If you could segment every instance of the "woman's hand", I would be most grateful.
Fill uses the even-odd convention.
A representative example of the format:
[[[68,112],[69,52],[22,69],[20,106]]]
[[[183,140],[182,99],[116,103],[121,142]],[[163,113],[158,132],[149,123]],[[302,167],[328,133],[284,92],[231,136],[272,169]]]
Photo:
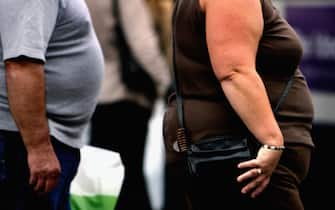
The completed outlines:
[[[262,147],[259,150],[256,158],[248,161],[243,162],[238,165],[238,168],[245,169],[250,168],[246,172],[237,177],[237,181],[241,183],[241,182],[245,182],[247,184],[242,188],[241,192],[245,194],[250,193],[252,198],[256,197],[261,193],[262,193],[269,183],[271,176],[279,161],[282,153],[282,151],[278,150],[274,150]]]

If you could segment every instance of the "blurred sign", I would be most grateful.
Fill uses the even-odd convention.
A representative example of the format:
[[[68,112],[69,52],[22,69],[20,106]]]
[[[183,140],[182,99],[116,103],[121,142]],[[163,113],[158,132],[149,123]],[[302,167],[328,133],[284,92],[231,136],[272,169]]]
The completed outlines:
[[[292,27],[296,30],[300,37],[303,44],[304,51],[304,55],[301,68],[312,90],[315,90],[325,92],[335,92],[335,15],[335,5],[321,5],[313,4],[305,5],[301,4],[297,5],[292,5],[287,5],[285,9],[286,18]]]

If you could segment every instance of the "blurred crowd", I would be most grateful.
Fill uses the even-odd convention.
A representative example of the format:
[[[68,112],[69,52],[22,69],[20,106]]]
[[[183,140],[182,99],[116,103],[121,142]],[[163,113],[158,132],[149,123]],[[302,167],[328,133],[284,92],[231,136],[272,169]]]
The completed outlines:
[[[115,209],[124,210],[133,209],[136,202],[136,209],[151,209],[148,192],[143,173],[144,164],[143,160],[148,130],[148,125],[155,103],[159,100],[165,100],[168,93],[171,89],[171,82],[169,66],[170,54],[169,50],[172,1],[168,0],[98,0],[86,0],[88,5],[96,32],[104,54],[105,62],[105,75],[103,81],[101,94],[91,122],[89,144],[96,147],[102,148],[119,153],[125,170],[125,174]],[[132,76],[139,70],[141,75]],[[142,77],[146,78],[145,82],[141,82]]]

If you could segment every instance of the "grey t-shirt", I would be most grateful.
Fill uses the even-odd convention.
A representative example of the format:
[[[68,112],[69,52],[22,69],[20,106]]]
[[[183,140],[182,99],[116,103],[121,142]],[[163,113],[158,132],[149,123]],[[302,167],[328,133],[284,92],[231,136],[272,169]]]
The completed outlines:
[[[46,83],[47,111],[49,122],[50,134],[59,140],[68,145],[79,148],[83,145],[82,138],[83,130],[88,123],[96,105],[103,75],[103,55],[98,41],[92,25],[91,20],[86,4],[84,0],[0,0],[0,130],[7,130],[16,131],[18,130],[12,117],[9,110],[6,88],[4,62],[5,60],[22,56],[26,56],[44,61]]]

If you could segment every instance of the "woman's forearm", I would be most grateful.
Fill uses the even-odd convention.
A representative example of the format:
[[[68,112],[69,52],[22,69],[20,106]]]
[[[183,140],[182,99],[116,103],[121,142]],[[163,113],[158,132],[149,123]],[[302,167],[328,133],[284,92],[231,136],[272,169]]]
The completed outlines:
[[[276,121],[263,83],[256,71],[240,71],[236,70],[229,76],[221,80],[221,85],[226,96],[234,109],[248,128],[262,144],[277,145],[283,145],[283,138],[279,127]]]

